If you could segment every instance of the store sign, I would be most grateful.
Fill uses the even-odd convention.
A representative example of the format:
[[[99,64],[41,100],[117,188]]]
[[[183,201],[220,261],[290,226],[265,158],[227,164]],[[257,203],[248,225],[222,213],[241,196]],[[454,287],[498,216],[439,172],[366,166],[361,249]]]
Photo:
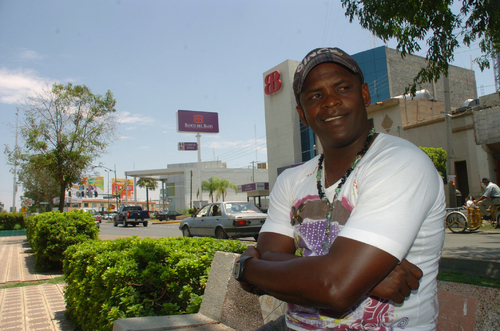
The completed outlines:
[[[243,184],[241,187],[240,191],[243,192],[256,191],[269,190],[269,183],[267,182],[256,182],[258,183]]]
[[[178,150],[181,151],[194,151],[198,150],[198,146],[196,142],[179,142],[178,145]]]
[[[186,110],[177,110],[177,131],[180,132],[208,133],[219,133],[218,113],[214,112],[188,111]]]
[[[266,76],[265,75],[264,82],[265,86],[264,88],[265,94],[269,95],[279,91],[281,88],[282,83],[281,82],[280,77],[280,73],[279,71],[275,71],[270,74]]]

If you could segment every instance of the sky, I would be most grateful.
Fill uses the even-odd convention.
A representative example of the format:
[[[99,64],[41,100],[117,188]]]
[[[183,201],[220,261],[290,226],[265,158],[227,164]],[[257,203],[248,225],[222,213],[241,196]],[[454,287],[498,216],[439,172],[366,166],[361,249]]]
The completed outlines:
[[[201,135],[201,161],[221,160],[231,168],[250,168],[253,161],[267,162],[264,106],[263,73],[288,59],[299,61],[312,49],[325,46],[338,47],[351,54],[384,45],[383,41],[372,36],[370,32],[361,28],[357,21],[349,22],[339,1],[311,0],[266,0],[238,1],[220,0],[208,1],[194,0],[172,1],[88,0],[84,1],[64,0],[28,1],[0,0],[0,147],[15,147],[16,106],[28,95],[54,83],[86,85],[96,94],[105,94],[109,89],[117,100],[118,138],[110,144],[107,152],[93,162],[115,170],[118,178],[124,178],[125,171],[167,168],[168,164],[198,161],[197,152],[176,150],[178,142],[197,142],[194,134],[178,133],[176,129],[176,110],[189,110],[215,112],[219,114],[219,133]],[[8,211],[12,205],[14,182],[11,170],[4,153],[0,160],[0,200]],[[474,63],[478,96],[493,93],[495,89],[493,70],[481,72]],[[454,65],[471,69],[471,59],[481,55],[476,43],[471,48],[463,47],[456,52]],[[22,191],[20,186],[14,203],[19,210]],[[396,41],[388,41],[385,45],[395,49]],[[95,174],[108,178],[103,168]],[[425,56],[426,48],[416,55]],[[146,194],[139,189],[139,197]],[[20,112],[19,123],[24,115]]]

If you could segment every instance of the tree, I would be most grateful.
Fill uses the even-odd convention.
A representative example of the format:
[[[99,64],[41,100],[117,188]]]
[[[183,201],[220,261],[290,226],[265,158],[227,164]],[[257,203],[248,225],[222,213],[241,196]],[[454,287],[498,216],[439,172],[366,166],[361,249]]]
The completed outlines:
[[[216,199],[218,202],[219,197],[223,196],[222,197],[222,201],[224,201],[225,197],[227,194],[227,189],[230,188],[234,189],[235,193],[239,192],[238,191],[238,187],[235,184],[231,183],[226,179],[221,179],[219,182],[219,186],[218,186],[216,195]]]
[[[432,161],[436,169],[444,180],[444,177],[445,179],[447,156],[447,152],[441,148],[422,147],[418,147],[427,154]]]
[[[7,146],[5,150],[10,165],[22,165],[30,162],[32,167],[39,170],[44,169],[59,184],[59,210],[63,211],[66,191],[72,183],[78,180],[86,169],[92,164],[93,160],[106,150],[106,148],[115,136],[116,125],[115,116],[115,108],[116,101],[109,90],[104,96],[93,94],[89,88],[84,85],[73,85],[69,83],[65,85],[54,83],[51,88],[47,87],[41,92],[30,95],[26,101],[22,102],[20,108],[24,111],[25,117],[20,127],[20,134],[24,147],[17,147],[12,150]]]
[[[149,194],[148,196],[149,190],[150,190],[154,191],[158,186],[158,182],[155,180],[151,178],[140,178],[137,182],[137,186],[138,186],[141,188],[146,188],[146,194],[147,210],[149,210]]]
[[[220,183],[219,185],[220,180],[217,176],[213,176],[207,181],[202,181],[201,185],[202,189],[202,191],[207,192],[209,192],[209,196],[211,199],[213,203],[214,201],[214,193],[219,189]]]
[[[489,67],[489,59],[495,54],[500,52],[500,15],[499,4],[497,0],[462,0],[459,12],[453,12],[453,1],[447,0],[398,0],[394,1],[374,0],[340,0],[351,23],[357,16],[362,27],[369,30],[385,42],[391,38],[395,38],[398,43],[397,48],[403,57],[409,54],[413,54],[421,50],[421,44],[425,37],[428,48],[426,58],[428,62],[426,67],[421,69],[405,92],[411,92],[414,96],[418,85],[428,82],[437,81],[443,73],[446,77],[448,73],[448,65],[454,58],[454,53],[460,46],[460,40],[467,47],[479,40],[479,46],[483,55],[475,59],[481,70]]]
[[[52,198],[58,195],[59,191],[59,184],[50,174],[46,169],[37,167],[35,163],[32,162],[22,163],[18,172],[18,182],[22,185],[24,192],[24,197],[32,199],[34,201],[49,202],[49,210],[52,210]],[[40,206],[34,206],[30,208],[33,209]]]

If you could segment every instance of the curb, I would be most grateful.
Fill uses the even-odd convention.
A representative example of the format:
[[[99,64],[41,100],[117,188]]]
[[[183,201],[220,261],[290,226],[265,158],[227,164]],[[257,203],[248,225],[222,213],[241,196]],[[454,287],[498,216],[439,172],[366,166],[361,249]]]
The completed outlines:
[[[460,272],[468,275],[475,276],[484,276],[493,278],[500,279],[500,262],[492,261],[485,261],[465,259],[452,258],[442,257],[439,262],[439,271],[452,272]]]

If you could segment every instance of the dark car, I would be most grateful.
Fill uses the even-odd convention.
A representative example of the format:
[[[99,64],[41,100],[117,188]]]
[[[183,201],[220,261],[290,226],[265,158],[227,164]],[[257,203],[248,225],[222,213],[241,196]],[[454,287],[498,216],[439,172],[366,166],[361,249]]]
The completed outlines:
[[[268,215],[264,213],[253,204],[249,202],[218,202],[205,205],[194,215],[181,221],[179,228],[185,237],[196,236],[209,236],[221,239],[247,237],[253,237],[257,239],[261,228]]]
[[[163,220],[167,221],[172,220],[176,220],[176,217],[182,215],[182,214],[176,211],[169,211],[165,212],[162,212],[156,215],[156,217],[159,221],[163,221]]]

